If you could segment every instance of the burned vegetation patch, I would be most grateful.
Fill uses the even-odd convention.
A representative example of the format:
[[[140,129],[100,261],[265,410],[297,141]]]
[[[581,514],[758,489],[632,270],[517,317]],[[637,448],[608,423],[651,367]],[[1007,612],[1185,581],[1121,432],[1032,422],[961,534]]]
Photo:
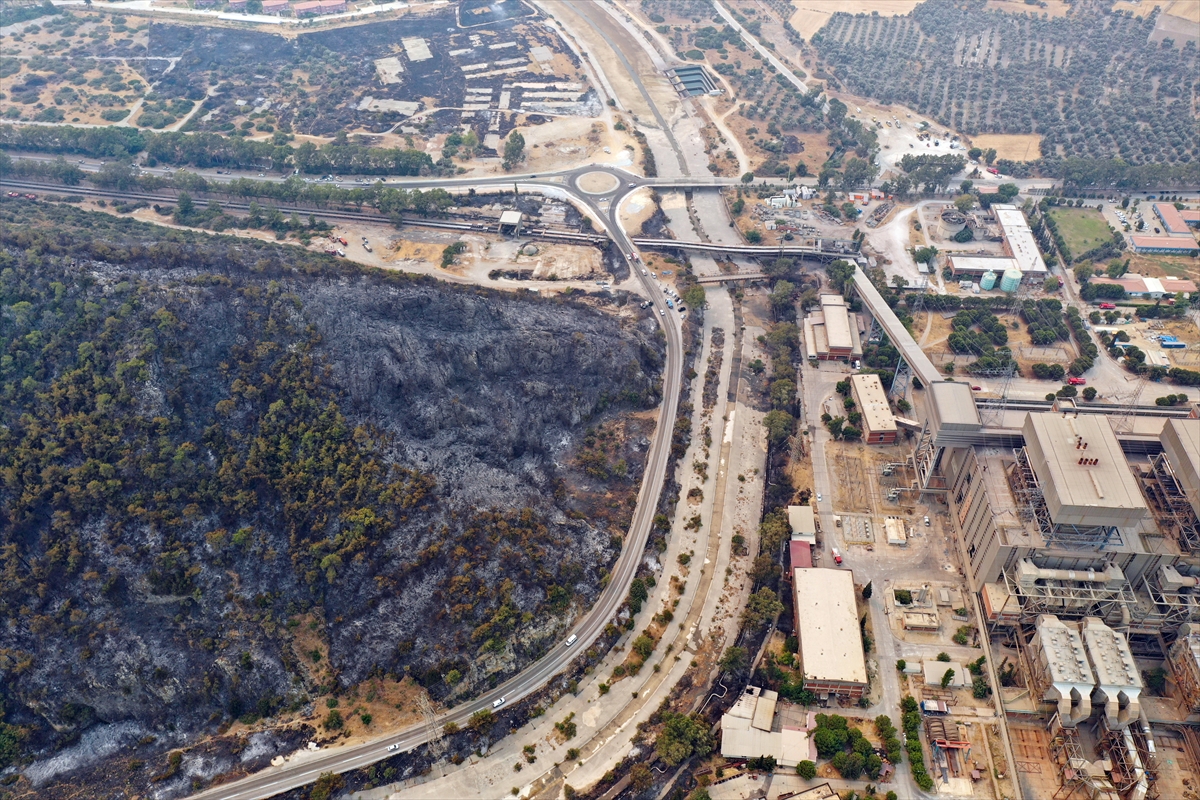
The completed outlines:
[[[179,748],[236,720],[277,724],[289,713],[311,723],[315,698],[348,692],[371,678],[415,679],[433,698],[476,693],[512,674],[551,647],[578,613],[593,602],[613,561],[643,467],[664,358],[653,319],[604,313],[582,302],[450,287],[431,280],[360,271],[299,249],[161,228],[66,207],[5,203],[0,212],[0,306],[5,307],[0,415],[0,568],[10,577],[0,604],[0,686],[1,724],[20,730],[18,760],[36,767],[87,735],[154,737]],[[447,663],[463,674],[453,686],[441,678]],[[89,750],[71,770],[105,760]]]
[[[522,116],[597,115],[602,109],[577,60],[553,29],[536,20],[537,12],[522,3],[507,3],[501,19],[487,7],[488,21],[476,24],[478,15],[466,9],[473,25],[461,28],[456,6],[396,19],[306,33],[291,39],[272,33],[174,25],[153,25],[150,34],[150,54],[179,61],[160,61],[156,89],[163,98],[205,99],[205,105],[188,124],[188,129],[252,135],[278,132],[330,136],[342,131],[418,133],[428,135],[471,126],[481,142],[490,135],[503,138]]]

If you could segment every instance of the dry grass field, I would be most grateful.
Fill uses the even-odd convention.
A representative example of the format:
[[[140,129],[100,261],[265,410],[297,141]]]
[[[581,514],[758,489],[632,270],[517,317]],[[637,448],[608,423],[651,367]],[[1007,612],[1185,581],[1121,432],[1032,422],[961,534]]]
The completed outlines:
[[[1048,4],[1045,8],[1027,5],[1021,0],[988,0],[987,8],[1010,13],[1018,14],[1025,13],[1035,13],[1040,16],[1043,12],[1052,17],[1065,16],[1071,7],[1061,0],[1044,0]]]
[[[1040,134],[983,134],[972,137],[971,141],[973,145],[985,150],[993,147],[997,152],[997,157],[1019,161],[1030,161],[1038,159],[1041,155],[1039,147],[1041,139]]]
[[[922,1],[920,0],[842,0],[842,2],[829,2],[829,0],[792,0],[795,10],[790,19],[791,24],[807,41],[823,26],[834,13],[842,11],[852,14],[869,14],[876,11],[883,16],[897,16],[907,14]]]
[[[1185,19],[1200,25],[1200,3],[1195,0],[1141,0],[1137,3],[1130,0],[1119,0],[1113,4],[1113,10],[1129,11],[1138,16],[1148,16],[1155,7],[1161,7],[1163,14],[1167,14]]]

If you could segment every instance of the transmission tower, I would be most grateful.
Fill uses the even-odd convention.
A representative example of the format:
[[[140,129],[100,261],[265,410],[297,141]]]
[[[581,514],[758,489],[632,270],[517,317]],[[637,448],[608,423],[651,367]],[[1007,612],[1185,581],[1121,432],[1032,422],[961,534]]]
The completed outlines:
[[[437,723],[436,715],[425,693],[418,693],[418,709],[423,719],[428,739],[427,743],[432,763],[440,762],[446,751],[446,744],[444,738],[444,728]]]
[[[1146,372],[1140,372],[1132,388],[1113,397],[1114,402],[1119,408],[1113,415],[1114,419],[1114,432],[1119,433],[1128,433],[1132,427],[1132,422],[1143,390],[1148,380]]]

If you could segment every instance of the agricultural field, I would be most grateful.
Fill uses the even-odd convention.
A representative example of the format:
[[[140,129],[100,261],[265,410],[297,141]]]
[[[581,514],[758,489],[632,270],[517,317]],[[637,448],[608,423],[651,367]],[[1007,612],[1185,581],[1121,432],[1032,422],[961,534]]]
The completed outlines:
[[[1041,156],[1121,158],[1132,164],[1191,162],[1200,157],[1200,144],[1195,137],[1196,116],[1191,105],[1191,84],[1198,67],[1195,48],[1163,47],[1149,40],[1159,15],[1104,14],[1093,5],[1077,4],[1067,16],[1016,15],[975,4],[966,7],[952,0],[927,0],[907,15],[887,17],[838,12],[811,40],[824,62],[824,68],[850,91],[886,103],[902,103],[972,137],[982,134],[1042,134]]]
[[[1064,238],[1071,253],[1080,254],[1085,253],[1111,240],[1112,234],[1107,223],[1101,214],[1096,209],[1080,208],[1052,207],[1046,212],[1055,220],[1059,232]]]
[[[830,145],[818,92],[807,94],[799,91],[771,66],[764,62],[713,10],[707,0],[681,0],[671,3],[656,4],[643,10],[646,19],[668,42],[678,56],[690,61],[703,61],[730,90],[715,100],[713,111],[743,146],[751,169],[762,177],[815,174],[837,148]],[[768,8],[747,6],[736,10],[744,14],[745,24],[751,32],[779,23]]]
[[[981,134],[971,138],[971,144],[984,150],[994,149],[998,159],[1006,159],[1014,161],[1032,161],[1037,159],[1041,156],[1040,145],[1042,137],[1038,134]]]
[[[923,0],[847,0],[837,3],[831,3],[826,0],[791,0],[795,10],[788,21],[805,39],[809,39],[825,25],[835,12],[843,12],[853,14],[868,14],[877,13],[882,16],[892,16],[908,14]]]
[[[146,51],[148,24],[134,18],[77,11],[48,16],[14,27],[14,32],[4,37],[0,58],[0,78],[8,95],[0,116],[3,120],[27,120],[43,122],[68,122],[102,125],[125,120],[148,88]]]

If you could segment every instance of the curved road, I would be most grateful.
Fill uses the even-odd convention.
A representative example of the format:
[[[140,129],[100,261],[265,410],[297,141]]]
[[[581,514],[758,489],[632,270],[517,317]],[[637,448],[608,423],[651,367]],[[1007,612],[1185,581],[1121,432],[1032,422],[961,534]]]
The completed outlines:
[[[615,565],[608,585],[595,604],[571,632],[579,637],[572,647],[559,646],[501,686],[436,718],[439,727],[450,721],[463,726],[474,712],[492,708],[493,702],[501,698],[509,705],[539,690],[597,638],[621,606],[644,553],[666,471],[682,378],[682,338],[677,315],[667,312],[666,301],[656,281],[644,273],[631,258],[635,250],[618,219],[619,200],[639,186],[654,182],[616,170],[591,168],[576,169],[559,176],[570,180],[570,187],[529,176],[463,181],[460,185],[508,184],[543,185],[566,190],[593,209],[602,219],[620,252],[627,258],[657,310],[666,335],[666,359],[663,384],[663,400],[635,512],[623,551]],[[430,738],[425,724],[421,724],[359,745],[331,749],[279,767],[270,767],[246,778],[200,792],[193,796],[203,800],[258,800],[311,783],[324,772],[340,773],[370,765],[395,754],[387,748],[395,744],[398,751],[406,751],[425,743]],[[604,195],[587,194],[574,187],[579,175],[600,171],[619,173],[619,184]],[[428,185],[444,185],[460,182],[432,181]]]

